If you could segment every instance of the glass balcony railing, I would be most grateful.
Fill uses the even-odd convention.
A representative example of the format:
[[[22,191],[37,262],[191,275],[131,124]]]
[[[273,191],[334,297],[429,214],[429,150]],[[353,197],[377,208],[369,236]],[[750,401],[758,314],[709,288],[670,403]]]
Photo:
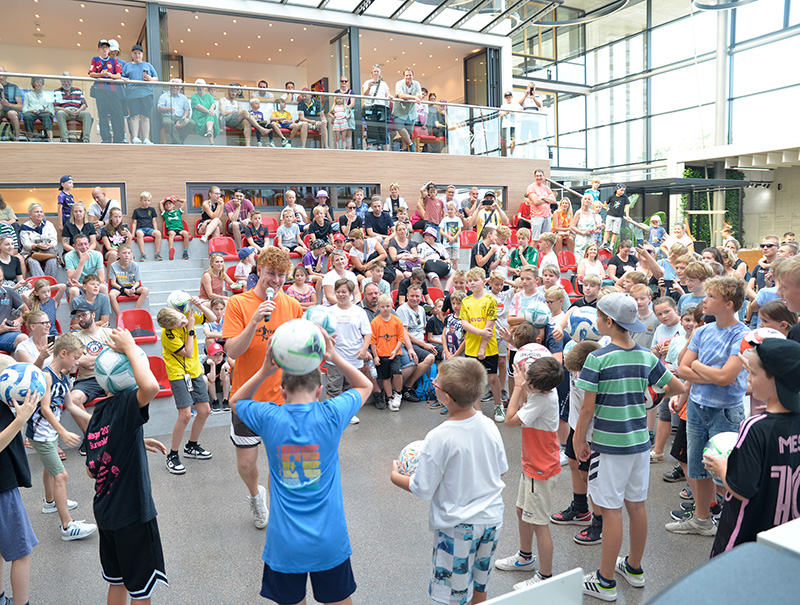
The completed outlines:
[[[59,141],[63,142],[298,147],[422,152],[466,156],[500,156],[547,160],[551,156],[552,134],[548,132],[548,113],[441,102],[405,102],[397,98],[334,94],[322,92],[212,85],[199,80],[193,83],[108,79],[7,72],[0,74],[4,103],[0,111],[0,140],[5,141]]]

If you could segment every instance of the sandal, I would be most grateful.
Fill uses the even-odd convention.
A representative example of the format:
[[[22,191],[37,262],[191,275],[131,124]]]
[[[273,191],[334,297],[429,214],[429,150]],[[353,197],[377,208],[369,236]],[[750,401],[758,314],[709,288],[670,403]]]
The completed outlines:
[[[654,451],[656,450],[651,450],[650,453],[650,464],[654,463],[663,462],[665,459],[664,453],[658,454]]]
[[[58,455],[61,461],[65,461],[67,457],[66,453],[64,452],[60,446],[58,446]]]

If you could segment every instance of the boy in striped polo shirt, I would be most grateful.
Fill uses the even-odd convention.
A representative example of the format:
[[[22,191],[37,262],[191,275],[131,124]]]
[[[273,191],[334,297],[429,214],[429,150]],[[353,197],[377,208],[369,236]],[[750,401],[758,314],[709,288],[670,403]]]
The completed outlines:
[[[647,518],[645,506],[649,481],[649,457],[650,441],[647,426],[644,391],[650,385],[665,388],[665,397],[682,394],[685,388],[651,352],[636,344],[628,332],[641,333],[646,329],[637,318],[637,303],[628,294],[616,293],[604,296],[597,303],[599,334],[612,338],[610,344],[591,353],[586,360],[576,385],[586,392],[573,438],[573,448],[579,460],[589,460],[588,493],[604,518],[600,569],[584,576],[583,593],[607,601],[615,601],[617,597],[614,573],[618,573],[633,587],[643,587],[645,582],[641,563],[647,536]],[[624,503],[630,518],[630,551],[627,557],[619,557],[622,541],[622,507]],[[590,421],[594,422],[591,439],[591,450],[585,438]]]

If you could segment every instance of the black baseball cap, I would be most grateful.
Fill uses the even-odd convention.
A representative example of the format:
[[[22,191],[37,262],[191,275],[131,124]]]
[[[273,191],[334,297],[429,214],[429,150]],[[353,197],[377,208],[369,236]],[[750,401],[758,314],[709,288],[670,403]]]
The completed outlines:
[[[143,51],[143,49],[141,45],[140,44],[136,44],[131,48],[131,52],[138,50],[139,51]]]
[[[71,315],[74,316],[80,313],[85,312],[89,312],[94,313],[94,310],[92,306],[85,302],[81,302],[77,304],[76,308],[71,311]]]
[[[795,413],[800,412],[800,344],[792,340],[786,340],[778,338],[766,338],[755,347],[763,368],[774,377],[778,398],[782,406]]]

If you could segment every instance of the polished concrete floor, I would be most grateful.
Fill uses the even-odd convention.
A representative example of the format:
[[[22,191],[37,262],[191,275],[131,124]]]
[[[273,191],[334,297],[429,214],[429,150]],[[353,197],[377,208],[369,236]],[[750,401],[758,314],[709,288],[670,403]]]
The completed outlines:
[[[209,461],[185,460],[187,474],[175,477],[167,472],[162,456],[149,454],[151,475],[170,588],[157,587],[153,602],[185,605],[260,603],[261,556],[265,533],[254,528],[243,486],[236,472],[234,449],[228,437],[228,414],[212,415],[200,441],[215,456]],[[388,478],[392,460],[407,442],[421,438],[445,418],[425,404],[405,403],[398,414],[366,407],[359,414],[361,424],[347,428],[340,447],[344,501],[353,551],[352,562],[358,587],[353,599],[357,604],[429,604],[427,589],[432,538],[427,529],[428,504],[393,486]],[[41,464],[34,454],[29,457],[35,487],[23,491],[23,498],[40,543],[32,555],[31,603],[64,605],[104,603],[107,587],[100,575],[97,535],[80,542],[61,542],[55,515],[41,514]],[[636,590],[623,581],[618,583],[618,603],[643,604],[671,583],[704,562],[710,551],[712,538],[668,534],[662,527],[679,503],[678,492],[686,483],[670,484],[661,481],[661,474],[671,468],[669,463],[652,465],[649,505],[649,538],[645,559],[647,587]],[[507,556],[518,548],[514,502],[520,470],[520,430],[500,426],[509,461],[504,497],[506,508],[498,555]],[[554,571],[558,573],[578,566],[591,571],[599,566],[600,546],[583,546],[573,543],[574,526],[551,526],[555,546]],[[68,450],[68,497],[79,502],[74,518],[92,520],[91,498],[93,485],[76,450]],[[152,405],[152,418],[146,432],[167,442],[176,414],[171,399],[157,399]],[[501,595],[530,574],[494,571],[490,581],[490,596]],[[556,482],[556,507],[567,506],[572,495],[567,467]],[[266,457],[261,451],[262,482],[266,482]],[[3,574],[7,591],[9,566],[5,565]],[[586,603],[600,603],[586,596]]]

